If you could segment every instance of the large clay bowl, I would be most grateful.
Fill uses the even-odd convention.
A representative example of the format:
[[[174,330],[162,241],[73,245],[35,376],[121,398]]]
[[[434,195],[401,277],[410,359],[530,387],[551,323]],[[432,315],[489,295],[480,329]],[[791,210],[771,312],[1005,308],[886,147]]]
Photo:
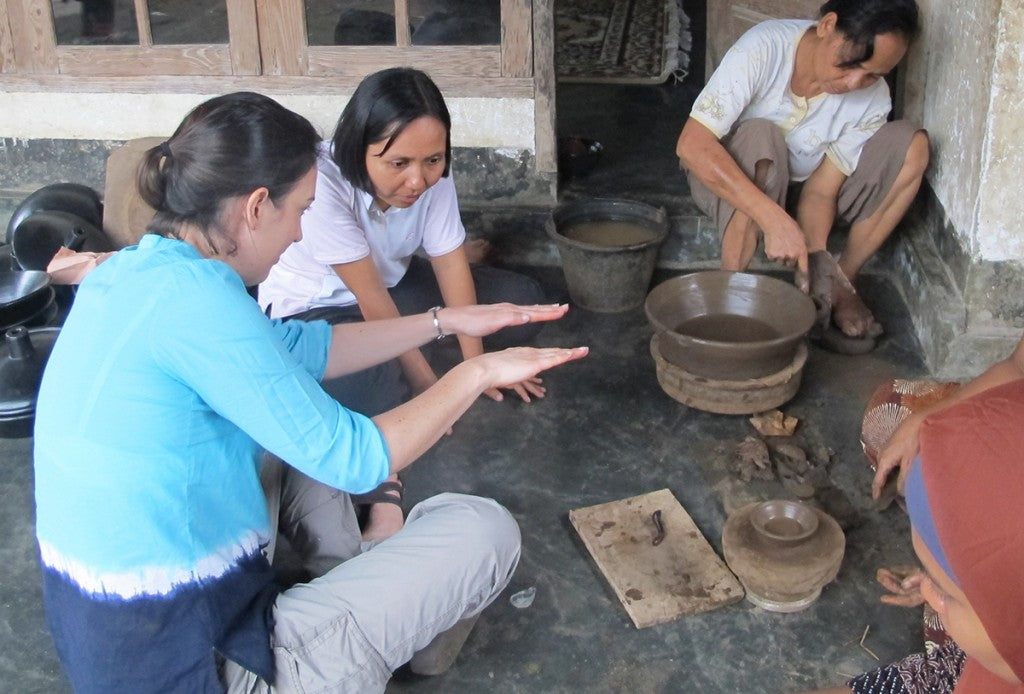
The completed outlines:
[[[815,305],[808,296],[789,283],[763,275],[723,271],[706,271],[676,277],[658,285],[648,294],[644,306],[648,319],[661,336],[660,343],[662,355],[667,361],[697,376],[734,381],[761,378],[779,372],[792,362],[798,345],[803,341],[816,319]]]

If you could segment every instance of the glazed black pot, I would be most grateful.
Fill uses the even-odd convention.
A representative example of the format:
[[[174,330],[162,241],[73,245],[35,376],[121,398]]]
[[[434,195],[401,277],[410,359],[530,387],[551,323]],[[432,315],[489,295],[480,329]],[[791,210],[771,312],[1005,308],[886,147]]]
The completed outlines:
[[[37,190],[25,198],[16,208],[9,221],[7,228],[6,242],[11,243],[16,228],[31,215],[43,211],[59,211],[75,215],[97,227],[102,227],[102,204],[96,191],[85,185],[73,183],[57,183],[45,186]]]
[[[24,270],[45,270],[56,253],[62,246],[77,251],[103,252],[113,250],[113,246],[106,234],[96,225],[76,215],[60,211],[39,211],[25,218],[13,231],[11,243],[13,256],[18,266]]]
[[[24,438],[32,435],[38,392],[44,368],[60,331],[59,328],[39,328],[29,329],[19,326],[5,331],[3,346],[0,350],[0,438]]]
[[[55,293],[47,273],[40,271],[2,271],[0,275],[0,331],[37,320],[53,305]]]

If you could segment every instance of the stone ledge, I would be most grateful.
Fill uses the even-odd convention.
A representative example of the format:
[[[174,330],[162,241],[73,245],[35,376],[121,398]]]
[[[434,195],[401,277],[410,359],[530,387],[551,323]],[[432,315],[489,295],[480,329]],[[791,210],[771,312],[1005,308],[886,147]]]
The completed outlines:
[[[960,242],[960,238],[927,183],[922,189],[918,201],[879,258],[909,309],[927,365],[935,377],[943,379],[963,379],[973,377],[993,363],[1009,355],[1020,339],[1024,321],[1024,265],[1008,262],[972,261]]]

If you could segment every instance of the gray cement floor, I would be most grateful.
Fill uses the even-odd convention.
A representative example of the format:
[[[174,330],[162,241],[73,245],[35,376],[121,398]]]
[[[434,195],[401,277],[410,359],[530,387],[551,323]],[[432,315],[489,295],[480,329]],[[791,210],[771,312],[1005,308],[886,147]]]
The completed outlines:
[[[647,348],[651,331],[640,309],[606,316],[574,308],[562,322],[546,326],[537,341],[549,345],[590,344],[591,356],[547,375],[548,398],[531,404],[480,400],[447,437],[409,471],[407,483],[411,502],[445,489],[493,496],[509,507],[521,525],[524,541],[523,560],[508,593],[535,586],[538,595],[530,608],[516,609],[504,595],[484,614],[454,670],[440,678],[397,677],[389,692],[782,692],[829,684],[879,664],[858,642],[867,627],[871,628],[864,645],[885,662],[919,646],[919,613],[880,605],[873,575],[877,567],[911,559],[906,518],[896,508],[874,513],[867,492],[869,473],[857,439],[860,414],[873,386],[890,375],[920,375],[921,368],[900,307],[875,303],[889,332],[873,355],[846,358],[812,348],[800,393],[782,409],[801,420],[799,432],[808,441],[821,441],[833,451],[830,476],[853,506],[845,559],[838,578],[807,611],[793,614],[768,613],[745,602],[641,630],[635,629],[568,522],[568,510],[666,488],[672,491],[719,554],[725,513],[720,488],[728,448],[754,431],[745,417],[706,414],[680,405],[660,390]],[[33,531],[31,440],[0,440],[6,475],[0,485],[0,514],[6,538],[0,550],[0,680],[5,690],[24,694],[67,692],[43,619]],[[552,301],[567,298],[557,270],[531,269],[546,284]],[[861,287],[872,301],[887,295],[884,281],[872,278]]]
[[[563,321],[543,328],[538,344],[591,346],[591,356],[547,375],[548,398],[536,403],[479,401],[444,439],[408,472],[407,489],[412,502],[446,489],[496,497],[512,511],[523,529],[523,560],[508,592],[485,612],[453,670],[439,678],[419,678],[400,672],[389,687],[389,692],[786,692],[840,683],[844,678],[901,656],[920,647],[920,613],[881,605],[873,574],[878,567],[911,560],[907,520],[897,508],[875,513],[867,491],[870,475],[857,438],[861,413],[872,388],[886,377],[923,375],[923,366],[905,309],[883,274],[868,274],[859,287],[888,331],[875,352],[866,356],[842,357],[812,347],[799,394],[782,409],[801,421],[798,435],[831,449],[830,477],[848,504],[845,558],[837,580],[805,612],[772,614],[745,602],[637,631],[568,522],[569,510],[668,487],[720,555],[726,500],[722,495],[728,449],[753,431],[746,417],[716,415],[689,409],[669,398],[659,387],[648,348],[651,331],[640,309],[607,315],[574,308]],[[560,91],[561,126],[565,133],[595,137],[607,146],[601,165],[589,178],[568,183],[565,195],[621,195],[670,203],[677,214],[691,205],[671,151],[695,91],[685,85],[615,89],[575,86]],[[0,689],[21,694],[68,692],[43,619],[33,526],[31,440],[0,440],[4,472],[0,485],[0,516],[5,538],[0,551]],[[527,267],[547,288],[551,301],[568,299],[558,267]],[[508,595],[529,587],[537,588],[535,602],[525,610],[511,606]]]

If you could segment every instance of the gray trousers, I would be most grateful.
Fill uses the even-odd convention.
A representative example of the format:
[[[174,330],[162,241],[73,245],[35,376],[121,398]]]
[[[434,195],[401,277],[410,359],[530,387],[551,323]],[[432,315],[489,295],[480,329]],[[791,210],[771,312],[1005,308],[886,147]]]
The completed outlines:
[[[458,494],[441,494],[417,504],[410,512],[403,530],[377,544],[363,543],[349,495],[319,483],[272,458],[265,463],[262,476],[271,516],[316,578],[283,591],[275,601],[272,643],[277,679],[272,685],[231,661],[226,662],[222,675],[228,694],[323,692],[383,692],[391,674],[434,638],[460,620],[480,613],[508,585],[520,557],[520,535],[517,523],[508,511],[493,500]]]
[[[912,138],[921,129],[904,119],[885,123],[865,144],[856,169],[842,184],[837,203],[837,216],[847,223],[852,224],[871,215],[878,208],[893,185],[904,163]],[[721,142],[746,175],[753,181],[757,162],[764,160],[770,163],[762,191],[781,206],[786,207],[788,189],[790,185],[787,144],[782,129],[765,119],[754,119],[741,122]],[[731,204],[718,197],[688,170],[687,177],[694,203],[712,219],[721,238],[735,211]]]

